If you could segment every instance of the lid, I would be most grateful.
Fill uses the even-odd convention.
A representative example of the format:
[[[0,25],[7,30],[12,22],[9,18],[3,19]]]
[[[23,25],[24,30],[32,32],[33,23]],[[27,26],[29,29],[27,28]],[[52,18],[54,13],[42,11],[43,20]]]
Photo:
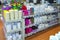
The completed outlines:
[[[22,10],[27,10],[27,8],[24,4],[22,7]]]

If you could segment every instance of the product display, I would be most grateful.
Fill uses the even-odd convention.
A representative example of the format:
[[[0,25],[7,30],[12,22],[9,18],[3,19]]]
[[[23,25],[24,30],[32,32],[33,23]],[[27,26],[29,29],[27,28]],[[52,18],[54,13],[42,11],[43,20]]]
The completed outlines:
[[[17,33],[13,34],[12,34],[8,36],[7,35],[7,40],[21,40],[22,36],[21,34]]]
[[[42,0],[43,3],[42,4],[36,4],[36,5],[34,3],[28,3],[27,4],[25,3],[25,10],[29,11],[25,13],[25,15],[24,15],[24,20],[25,20],[25,34],[26,34],[26,37],[29,36],[35,33],[39,32],[38,32],[52,26],[58,24],[58,11],[57,10],[55,10],[56,8],[53,7],[53,6],[47,4],[47,3],[44,3],[44,0]],[[32,29],[30,30],[30,32],[28,32],[28,31],[31,26]],[[36,6],[38,6],[36,7]],[[26,14],[27,13],[27,15]],[[33,15],[31,16],[31,15]],[[36,27],[35,27],[36,26]],[[32,30],[32,31],[31,31]]]
[[[3,5],[2,9],[3,13],[3,17],[4,27],[4,31],[6,39],[7,40],[24,40],[23,35],[22,29],[23,31],[22,24],[22,15],[23,11],[21,10],[22,8],[22,4],[21,3],[17,3],[20,5],[18,5],[15,3],[12,4],[10,5],[11,4],[7,5]],[[11,0],[13,1],[15,0]]]
[[[36,1],[38,0],[26,0],[26,2],[25,2],[22,0],[8,0],[7,2],[7,0],[2,3],[4,3],[2,7],[2,11],[3,15],[2,13],[3,17],[4,29],[4,31],[6,39],[7,40],[24,40],[25,38],[26,37],[27,37],[34,34],[38,32],[46,29],[54,25],[58,24],[58,11],[56,7],[52,6],[49,2],[42,0]],[[57,38],[56,36],[51,37],[54,38],[56,37]],[[55,39],[53,40],[58,40],[56,39]],[[53,2],[52,0],[51,3]],[[52,39],[51,38],[51,40],[52,40]]]

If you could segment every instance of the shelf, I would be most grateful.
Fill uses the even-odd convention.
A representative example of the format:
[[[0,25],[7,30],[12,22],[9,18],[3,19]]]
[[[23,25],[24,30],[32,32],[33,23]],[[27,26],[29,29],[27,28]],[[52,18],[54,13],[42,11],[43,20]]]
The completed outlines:
[[[55,11],[49,12],[43,12],[46,13],[53,13],[58,12],[56,9]]]
[[[15,20],[11,21],[4,21],[7,23],[19,22],[21,22],[21,20]]]
[[[51,20],[47,20],[47,21],[41,22],[38,24],[31,24],[27,26],[25,26],[25,28],[29,28],[30,27],[39,25],[40,23],[44,23],[48,21],[51,21]],[[54,20],[58,18],[58,17],[54,18],[52,20]]]
[[[30,33],[25,35],[25,37],[27,37],[37,33],[38,32],[42,30],[39,29],[35,30],[34,29],[34,33],[33,31]],[[59,23],[54,23],[56,24],[53,24],[47,27],[50,27]],[[43,30],[45,29],[41,29]]]
[[[36,26],[36,24],[31,24],[27,26],[25,26],[26,28],[34,26]]]
[[[34,30],[35,32],[32,31],[31,33],[25,34],[25,37],[30,36],[36,33],[37,31],[38,30]]]
[[[56,23],[49,26],[49,27],[53,26],[59,23]]]
[[[15,29],[17,30],[12,30],[9,32],[6,33],[9,34],[15,33],[23,30],[19,29]]]
[[[43,30],[38,29],[37,30],[33,30],[31,33],[27,34],[25,34],[25,37],[27,37],[37,33],[38,32]],[[33,31],[34,31],[34,32],[33,33]]]
[[[55,11],[51,12],[41,12],[41,15],[39,12],[38,16],[48,15],[52,14],[56,12],[57,12],[59,11]]]
[[[23,18],[25,18],[34,17],[34,15],[31,15],[27,16],[23,16]]]
[[[25,37],[29,36],[33,34],[33,32],[32,32],[28,34],[25,34]]]
[[[26,18],[35,17],[38,16],[36,17],[44,15],[51,14],[55,12],[59,12],[58,11],[55,11],[51,12],[41,12],[42,14],[35,15],[23,16],[23,18]],[[43,15],[43,13],[44,13],[44,14]]]
[[[49,21],[54,20],[58,18],[59,17],[55,17],[55,18],[50,19],[52,20],[46,20]]]

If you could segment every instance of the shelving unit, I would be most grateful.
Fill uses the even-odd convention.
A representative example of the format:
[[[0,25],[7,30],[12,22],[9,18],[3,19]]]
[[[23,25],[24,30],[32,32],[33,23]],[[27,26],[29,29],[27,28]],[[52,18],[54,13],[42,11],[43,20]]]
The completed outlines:
[[[23,22],[22,21],[20,21],[21,24],[20,24],[21,26],[20,26],[21,28],[20,29],[12,30],[11,31],[7,32],[6,27],[8,26],[6,24],[11,23],[11,24],[15,22],[19,22],[19,21],[8,21],[8,22],[4,22],[4,28],[3,29],[4,29],[4,33],[5,33],[6,40],[9,40],[7,38],[10,34],[11,36],[14,35],[15,33],[18,33],[21,32],[20,36],[21,35],[21,39],[18,40],[24,40],[23,33],[24,31],[22,31],[23,30],[22,24],[23,25]],[[12,26],[13,27],[13,26]],[[12,34],[12,35],[11,34]]]
[[[23,27],[23,20],[22,17],[23,17],[22,12],[21,10],[17,10],[15,11],[15,10],[9,10],[8,12],[7,10],[3,10],[3,23],[4,23],[4,26],[3,29],[4,29],[5,36],[6,40],[24,40],[24,27]],[[20,16],[18,16],[18,19],[15,16],[19,15],[20,14]],[[11,15],[13,15],[11,19]],[[4,11],[7,11],[7,12],[4,12]],[[14,13],[12,13],[13,11]],[[4,15],[5,13],[6,15]],[[8,15],[10,15],[9,17]],[[15,17],[13,18],[13,16]],[[8,19],[6,19],[8,17]],[[12,11],[12,12],[9,12]],[[18,14],[17,11],[18,11]],[[6,13],[9,13],[9,14]],[[11,15],[10,14],[11,13]],[[13,18],[13,20],[12,19]],[[17,14],[16,13],[17,13]],[[13,15],[14,14],[14,15]],[[9,19],[9,20],[8,20]]]
[[[58,24],[58,13],[59,11],[56,9],[56,10],[53,10],[53,11],[49,10],[49,11],[44,10],[44,11],[42,10],[43,12],[42,13],[40,9],[41,9],[41,6],[39,10],[39,13],[38,10],[36,10],[34,9],[35,7],[32,7],[30,6],[32,10],[24,10],[26,12],[26,11],[30,11],[27,13],[32,12],[30,14],[27,14],[27,16],[24,16],[24,14],[22,10],[18,10],[18,12],[20,11],[20,12],[22,12],[21,14],[19,15],[19,13],[16,12],[17,14],[15,14],[15,12],[16,10],[13,10],[14,11],[14,14],[13,13],[11,14],[8,12],[10,15],[9,16],[12,17],[10,19],[12,18],[13,20],[8,20],[4,18],[6,15],[4,16],[4,11],[3,11],[3,19],[4,19],[3,22],[4,23],[4,28],[3,29],[4,29],[4,33],[5,33],[6,40],[8,40],[8,38],[11,38],[9,40],[15,40],[16,39],[16,40],[25,40],[25,37],[28,37],[28,36],[32,35],[40,31],[45,30],[46,28],[48,28],[52,26]],[[17,38],[17,37],[14,36],[17,36],[18,34],[21,34],[19,35],[20,36],[20,39]],[[19,18],[21,16],[21,19],[17,19],[17,20],[16,19],[13,19],[13,17],[15,18],[16,17],[16,18]],[[11,29],[14,29],[14,30],[10,30],[9,28],[7,28],[7,25],[8,27],[11,27]],[[42,5],[46,5],[47,6],[47,9],[49,5],[43,4]],[[21,27],[17,29],[17,25],[20,25],[18,27]],[[30,33],[26,33],[26,29],[28,29],[27,31]],[[53,9],[55,8],[53,6],[50,6],[50,7],[53,7]],[[45,8],[45,6],[44,7],[42,7],[42,9]],[[17,17],[17,14],[19,15],[19,17]],[[37,6],[37,5],[33,5],[33,6]],[[18,24],[18,21],[20,24]],[[35,11],[37,12],[35,13]],[[11,16],[12,14],[13,16]],[[28,24],[27,22],[29,22]],[[12,28],[13,26],[14,28]],[[34,27],[36,27],[34,28]],[[7,29],[9,29],[7,30]],[[11,36],[9,37],[9,36]],[[26,6],[26,5],[25,6]],[[39,5],[40,6],[40,5]],[[37,8],[36,8],[37,9]],[[11,11],[10,11],[11,12]],[[50,11],[50,12],[49,11]],[[15,16],[15,17],[14,16]],[[30,29],[29,29],[30,28]],[[10,30],[10,31],[9,30]],[[28,30],[29,30],[29,31]],[[30,31],[30,32],[29,31]],[[15,38],[14,37],[15,37]]]
[[[37,27],[41,24],[44,24],[44,27],[39,26],[42,28],[38,29],[40,28],[34,30],[27,34],[25,34],[25,38],[26,37],[30,36],[40,31],[45,30],[45,29],[57,24],[59,24],[58,19],[58,14],[59,10],[54,10],[56,11],[48,12],[41,12],[36,15],[23,16],[24,21],[26,18],[35,18],[38,19],[36,17],[48,16],[46,17],[53,15],[57,16],[53,18],[54,17],[50,18],[46,18],[48,19],[46,21],[42,21],[38,23],[29,24],[28,26],[24,25],[25,29],[28,28],[35,26]],[[46,26],[47,23],[48,26]],[[53,7],[53,6],[52,5],[52,7]],[[38,21],[38,20],[37,19],[37,21]]]

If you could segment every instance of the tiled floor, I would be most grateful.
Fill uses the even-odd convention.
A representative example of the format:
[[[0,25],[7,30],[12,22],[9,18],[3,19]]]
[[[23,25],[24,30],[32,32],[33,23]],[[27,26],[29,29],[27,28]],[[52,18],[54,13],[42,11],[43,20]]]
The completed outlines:
[[[53,27],[45,30],[36,34],[26,38],[26,40],[49,40],[49,36],[58,32],[59,30],[60,32],[60,25],[57,25]],[[0,22],[0,40],[5,40],[3,29],[3,25],[1,20]]]

